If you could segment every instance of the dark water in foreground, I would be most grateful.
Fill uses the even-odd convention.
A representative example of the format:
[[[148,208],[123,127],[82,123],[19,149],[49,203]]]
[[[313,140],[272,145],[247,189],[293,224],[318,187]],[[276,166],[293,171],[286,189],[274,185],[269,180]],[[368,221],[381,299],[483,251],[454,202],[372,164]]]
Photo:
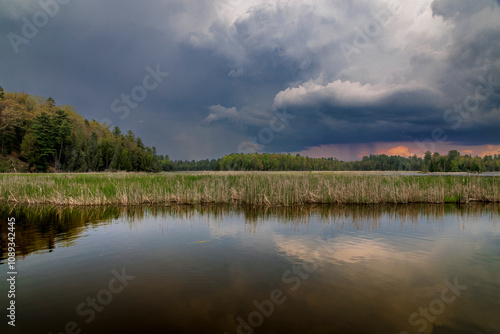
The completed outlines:
[[[0,206],[2,241],[0,272],[1,333],[272,333],[415,333],[419,330],[429,333],[500,333],[500,230],[498,206],[433,206],[427,205],[316,207],[257,209],[224,207],[120,208],[79,209],[8,207]],[[16,289],[16,328],[7,325],[7,221],[8,217],[16,217],[17,276]]]

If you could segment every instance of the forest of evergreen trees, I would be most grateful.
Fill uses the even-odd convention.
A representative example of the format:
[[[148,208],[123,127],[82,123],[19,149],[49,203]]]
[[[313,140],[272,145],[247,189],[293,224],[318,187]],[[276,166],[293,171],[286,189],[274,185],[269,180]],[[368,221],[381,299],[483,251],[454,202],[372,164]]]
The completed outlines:
[[[298,155],[257,153],[251,154],[231,154],[219,159],[193,161],[170,161],[169,156],[157,155],[156,148],[145,146],[140,138],[135,136],[131,130],[124,135],[117,126],[112,129],[94,120],[89,121],[79,114],[70,106],[57,106],[52,98],[47,99],[22,93],[13,93],[5,92],[0,85],[0,172],[11,171],[11,167],[3,157],[14,156],[23,162],[23,167],[15,171],[45,172],[49,171],[62,172],[133,171],[155,172],[162,171],[197,171],[202,170],[225,171],[376,171],[473,172],[500,171],[500,155],[477,157],[462,155],[457,150],[452,150],[446,155],[428,152],[422,157],[413,156],[407,158],[399,156],[375,155],[365,156],[359,161],[344,162],[334,158],[311,158]]]
[[[52,98],[45,99],[37,96],[32,96],[25,93],[14,93],[4,92],[0,85],[0,156],[15,155],[26,164],[23,171],[40,172],[52,171],[75,172],[87,172],[111,170],[136,171],[160,171],[156,149],[145,146],[140,138],[136,137],[131,130],[123,135],[117,126],[112,130],[96,121],[89,121],[75,112],[73,106],[57,106]],[[6,160],[2,160],[0,171],[10,170]]]

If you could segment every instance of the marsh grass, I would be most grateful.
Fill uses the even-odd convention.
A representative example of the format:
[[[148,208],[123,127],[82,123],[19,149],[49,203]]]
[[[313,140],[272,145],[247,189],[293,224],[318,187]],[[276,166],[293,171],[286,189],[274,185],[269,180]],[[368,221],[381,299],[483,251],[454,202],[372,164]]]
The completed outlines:
[[[414,203],[468,203],[473,201],[486,202],[500,202],[500,178],[495,177],[452,175],[388,175],[372,173],[324,172],[320,173],[302,172],[241,172],[237,173],[215,172],[194,174],[180,173],[161,173],[157,174],[133,173],[57,174],[0,174],[0,201],[30,204],[80,205],[198,204],[235,204],[281,206],[334,203],[339,204]]]

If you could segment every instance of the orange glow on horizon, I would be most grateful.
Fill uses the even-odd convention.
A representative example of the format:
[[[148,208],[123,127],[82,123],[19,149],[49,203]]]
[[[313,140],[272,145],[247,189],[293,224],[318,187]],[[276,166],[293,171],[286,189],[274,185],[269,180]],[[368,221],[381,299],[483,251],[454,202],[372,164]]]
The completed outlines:
[[[391,156],[398,156],[409,157],[415,155],[422,157],[425,153],[424,149],[413,142],[396,143],[376,142],[377,143],[347,144],[332,144],[309,147],[305,150],[298,152],[293,152],[303,156],[307,156],[316,158],[325,157],[335,157],[341,160],[347,161],[358,160],[373,153],[377,155],[384,154]],[[475,146],[469,145],[455,145],[452,143],[435,143],[435,149],[432,153],[435,151],[443,155],[447,154],[450,150],[457,150],[463,155],[480,156],[500,154],[500,145],[479,145]]]
[[[411,153],[408,147],[401,145],[387,149],[379,149],[374,153],[378,155],[385,154],[391,156],[400,156],[409,157],[414,155],[416,153]]]

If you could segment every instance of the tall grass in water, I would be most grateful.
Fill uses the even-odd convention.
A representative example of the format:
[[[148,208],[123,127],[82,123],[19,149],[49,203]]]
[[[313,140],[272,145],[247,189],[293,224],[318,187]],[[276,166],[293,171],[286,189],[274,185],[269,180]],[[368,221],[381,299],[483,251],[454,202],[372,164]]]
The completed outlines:
[[[237,203],[251,205],[285,205],[335,203],[341,204],[400,203],[445,203],[449,202],[466,203],[473,201],[492,202],[500,202],[500,178],[496,177],[442,175],[428,175],[416,176],[329,172],[321,173],[297,172],[255,173],[233,173],[220,172],[200,174],[172,173],[151,174],[137,173],[58,174],[0,174],[0,200],[16,203],[69,205],[85,205],[194,204],[202,204],[206,203],[221,204]]]

